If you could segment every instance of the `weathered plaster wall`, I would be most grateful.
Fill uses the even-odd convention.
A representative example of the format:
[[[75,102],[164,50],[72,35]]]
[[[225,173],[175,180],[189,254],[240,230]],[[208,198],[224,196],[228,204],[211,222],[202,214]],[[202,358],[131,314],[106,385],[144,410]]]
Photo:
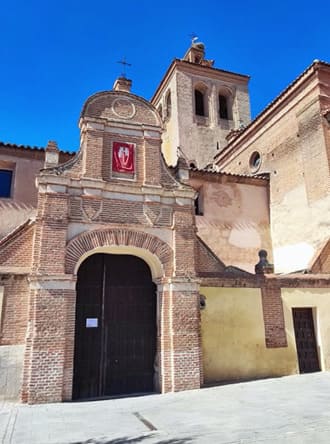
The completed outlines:
[[[23,158],[18,156],[1,154],[0,166],[5,168],[7,163],[9,169],[13,170],[13,181],[11,197],[16,201],[23,202],[26,204],[35,206],[37,202],[37,191],[35,183],[35,177],[43,166],[43,160],[31,158]]]
[[[25,345],[12,345],[10,346],[0,346],[0,400],[13,400],[18,401],[22,382],[22,376],[24,356]]]
[[[260,288],[220,288],[202,287],[200,292],[206,297],[206,307],[201,314],[202,349],[204,373],[204,383],[210,383],[220,381],[266,377],[293,374],[298,372],[294,336],[288,335],[288,347],[282,348],[266,348],[262,306]]]
[[[178,107],[178,121],[180,144],[182,150],[190,161],[194,160],[197,167],[202,168],[213,161],[213,157],[227,144],[225,137],[231,129],[239,127],[240,122],[246,124],[250,121],[249,95],[248,94],[247,85],[238,85],[222,79],[220,73],[217,79],[213,77],[208,78],[207,75],[194,74],[191,72],[185,72],[179,71],[177,75]],[[194,90],[197,85],[203,85],[205,89],[205,117],[195,115],[194,102]],[[220,119],[219,114],[218,94],[223,88],[228,96],[228,107],[231,108],[230,113],[230,119]]]
[[[178,116],[178,103],[176,98],[178,93],[177,90],[176,75],[173,75],[166,89],[164,94],[161,99],[159,104],[162,106],[163,113],[162,117],[164,122],[164,126],[165,130],[162,136],[162,152],[165,158],[167,164],[172,166],[176,165],[177,159],[177,149],[180,144],[179,138],[178,123],[177,114]],[[171,110],[169,116],[169,111],[166,104],[166,99],[169,91],[171,95]]]
[[[326,143],[327,124],[322,114],[322,107],[320,101],[320,83],[315,75],[305,86],[299,89],[288,99],[283,101],[269,116],[262,119],[260,125],[252,126],[241,141],[234,142],[232,154],[224,155],[219,163],[222,169],[234,173],[252,174],[250,159],[253,152],[258,151],[261,157],[261,164],[258,173],[270,172],[270,192],[271,230],[273,245],[275,272],[286,273],[308,268],[315,255],[329,237],[330,193],[329,155]]]
[[[308,307],[313,308],[314,326],[318,350],[320,365],[322,370],[330,370],[330,288],[316,288],[282,288],[282,296],[287,336],[289,344],[295,344],[292,311],[292,307]]]
[[[199,235],[225,265],[232,265],[254,273],[254,267],[258,260],[258,250],[267,249],[270,262],[272,259],[270,233],[269,225],[268,192],[267,181],[262,185],[252,185],[245,183],[228,182],[224,183],[214,182],[192,179],[190,183],[194,189],[199,190],[201,206],[203,216],[196,216],[196,223]]]
[[[330,195],[309,204],[307,198],[305,186],[303,184],[292,190],[287,192],[280,205],[272,206],[271,210],[272,220],[272,231],[274,242],[274,255],[275,271],[284,273],[309,268],[318,251],[329,237],[330,227]]]

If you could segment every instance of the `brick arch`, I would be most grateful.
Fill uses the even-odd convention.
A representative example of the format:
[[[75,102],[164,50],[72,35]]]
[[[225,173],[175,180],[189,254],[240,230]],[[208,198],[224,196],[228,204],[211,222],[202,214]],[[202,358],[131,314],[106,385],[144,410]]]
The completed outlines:
[[[156,257],[162,265],[163,271],[166,276],[171,275],[173,260],[173,251],[170,246],[157,237],[144,232],[121,229],[110,229],[106,230],[97,230],[84,232],[72,239],[67,246],[65,260],[65,272],[69,274],[75,274],[76,268],[82,256],[86,256],[89,252],[98,251],[103,248],[110,247],[131,247],[141,251],[144,250]]]

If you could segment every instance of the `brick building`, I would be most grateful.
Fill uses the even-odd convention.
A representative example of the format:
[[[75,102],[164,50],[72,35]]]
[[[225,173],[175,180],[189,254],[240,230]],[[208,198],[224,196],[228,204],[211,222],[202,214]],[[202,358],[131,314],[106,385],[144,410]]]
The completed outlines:
[[[88,98],[80,115],[81,146],[77,153],[66,153],[59,150],[55,142],[49,142],[45,149],[0,144],[0,398],[20,398],[28,403],[49,402],[147,392],[164,392],[191,389],[215,382],[271,376],[330,369],[329,320],[330,316],[329,239],[330,65],[316,61],[254,120],[250,122],[247,76],[217,69],[204,56],[204,45],[195,42],[182,59],[173,61],[150,102],[130,93],[131,81],[119,77],[111,91],[98,93]],[[275,262],[275,274],[263,251],[268,252],[268,260]]]

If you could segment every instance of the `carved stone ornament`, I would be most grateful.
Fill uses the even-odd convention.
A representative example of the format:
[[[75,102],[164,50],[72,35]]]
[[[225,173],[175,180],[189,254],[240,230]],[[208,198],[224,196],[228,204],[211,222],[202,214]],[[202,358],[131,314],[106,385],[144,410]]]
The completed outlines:
[[[143,212],[149,222],[151,226],[171,226],[173,221],[173,212],[172,208],[165,206],[154,205],[154,204],[149,205],[145,202],[143,205]]]
[[[84,218],[90,221],[96,220],[101,213],[103,209],[103,201],[101,200],[97,200],[93,198],[84,198],[81,205]]]
[[[121,118],[126,119],[132,119],[136,113],[136,109],[134,105],[130,100],[123,98],[119,98],[115,100],[114,101],[112,105],[112,110],[115,115]]]

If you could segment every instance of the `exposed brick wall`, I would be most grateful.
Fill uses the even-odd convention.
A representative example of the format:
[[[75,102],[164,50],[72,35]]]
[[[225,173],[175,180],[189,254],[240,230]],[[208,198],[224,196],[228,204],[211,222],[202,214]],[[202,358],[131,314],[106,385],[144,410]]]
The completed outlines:
[[[283,306],[281,295],[281,288],[273,284],[269,284],[261,288],[263,313],[265,330],[265,339],[266,347],[270,348],[287,347],[287,342],[284,317]]]
[[[83,155],[83,175],[90,178],[102,178],[102,171],[103,167],[102,163],[105,149],[103,141],[103,131],[90,130],[85,133],[84,139],[85,141],[85,149]]]
[[[317,101],[305,107],[298,115],[298,127],[301,153],[302,157],[304,179],[308,202],[312,203],[326,196],[330,190],[330,175],[328,158],[325,144],[322,118],[320,107],[320,103]]]
[[[318,74],[320,82],[320,96],[319,96],[321,108],[322,120],[325,141],[326,145],[326,149],[327,159],[329,167],[330,167],[330,123],[326,120],[329,119],[330,105],[330,91],[329,74],[329,70],[327,71],[319,70]]]
[[[66,290],[65,293],[65,304],[63,308],[65,315],[65,335],[64,358],[63,376],[62,389],[62,400],[72,400],[73,367],[74,361],[74,343],[75,333],[76,301],[76,293],[74,290],[70,291]]]
[[[69,201],[69,215],[70,221],[85,220],[93,221],[94,222],[120,224],[142,224],[147,226],[150,225],[144,213],[144,202],[139,202],[129,201],[122,199],[104,199],[96,197],[85,196],[83,197],[71,197]],[[156,203],[154,205],[160,205]]]
[[[145,155],[144,159],[145,165],[145,171],[144,175],[146,183],[150,185],[159,185],[160,181],[161,173],[161,156],[160,152],[161,146],[160,140],[155,141],[155,139],[145,138],[144,147]]]
[[[312,265],[311,269],[312,273],[330,273],[330,240],[329,240],[322,249],[318,256]]]
[[[161,388],[162,392],[186,390],[199,388],[202,380],[201,366],[200,325],[199,293],[188,291],[165,291],[161,293],[160,307],[161,319],[159,333],[160,355],[160,370]]]
[[[21,275],[5,275],[0,277],[0,285],[4,287],[4,297],[2,311],[0,330],[0,345],[10,345],[25,344],[25,339],[27,326],[29,294],[29,285],[27,276]]]
[[[87,117],[97,119],[101,118],[104,123],[104,120],[114,121],[123,120],[135,124],[141,124],[157,126],[160,125],[160,120],[156,111],[149,102],[139,97],[126,92],[110,91],[105,91],[91,96],[86,102],[81,113],[81,117]],[[133,107],[129,105],[133,103]]]
[[[163,265],[165,274],[169,277],[172,273],[173,261],[173,251],[168,245],[156,237],[140,231],[136,231],[125,229],[112,229],[108,230],[97,230],[83,233],[70,241],[67,247],[65,262],[65,269],[66,273],[73,274],[76,265],[80,257],[87,252],[92,250],[98,247],[115,245],[132,246],[148,250],[149,251],[157,256]]]
[[[175,229],[174,233],[175,243],[175,274],[178,276],[195,276],[195,247],[196,237],[193,219],[192,208],[187,208],[184,212],[183,210],[174,212],[174,217]]]
[[[159,366],[160,388],[163,393],[174,390],[172,382],[173,377],[172,354],[172,342],[171,333],[172,329],[170,312],[172,303],[171,296],[171,292],[164,291],[159,294],[159,305],[158,310],[160,314],[160,321],[158,329],[158,340],[160,353]]]
[[[199,293],[179,291],[174,291],[172,297],[172,328],[173,336],[172,341],[173,347],[172,351],[173,367],[173,376],[174,382],[172,390],[176,391],[199,388],[201,376],[200,373],[200,336],[199,332],[200,322]]]
[[[66,335],[70,324],[72,328],[72,318],[68,316],[67,310],[67,306],[70,301],[72,302],[72,291],[66,290],[31,290],[30,315],[31,328],[27,338],[27,342],[24,367],[25,367],[23,380],[22,401],[32,403],[54,402],[62,400],[63,392],[68,391],[67,387],[63,388],[63,380],[66,356],[70,362],[70,356],[72,352],[72,344],[67,344],[67,339]],[[67,377],[65,382],[68,383]]]
[[[34,245],[33,268],[34,272],[51,274],[64,273],[64,260],[66,244],[66,239],[68,220],[68,195],[60,193],[52,193],[48,194],[39,194],[38,211],[36,222],[36,231]]]
[[[201,276],[206,275],[210,273],[215,273],[224,272],[225,266],[215,255],[207,246],[202,240],[198,239],[195,246],[196,270],[196,275]]]
[[[202,287],[234,287],[261,288],[266,286],[268,282],[272,283],[273,281],[275,287],[286,288],[330,288],[330,274],[319,275],[309,274],[293,274],[285,276],[279,275],[280,276],[272,275],[251,275],[243,276],[237,273],[230,273],[224,272],[212,277],[201,277],[200,279]]]
[[[26,226],[20,231],[12,238],[3,244],[0,248],[0,265],[4,266],[25,267],[30,267],[32,260],[32,252],[34,233],[35,226]]]

